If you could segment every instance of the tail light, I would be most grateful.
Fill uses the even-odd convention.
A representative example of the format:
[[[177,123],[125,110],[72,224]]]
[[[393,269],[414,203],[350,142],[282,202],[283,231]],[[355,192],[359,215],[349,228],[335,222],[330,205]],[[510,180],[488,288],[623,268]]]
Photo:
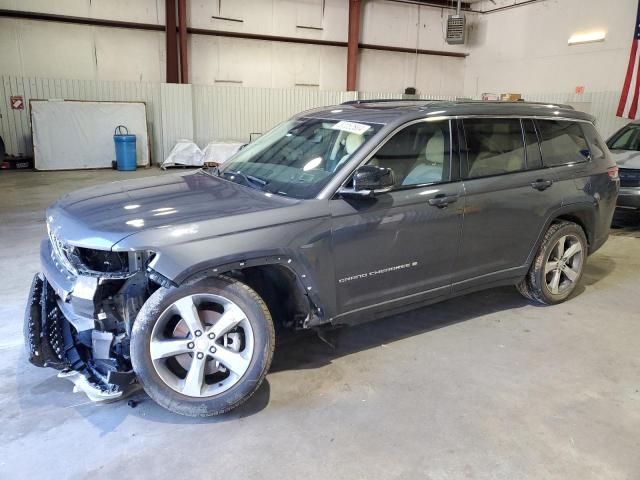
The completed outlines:
[[[616,166],[612,167],[607,169],[608,176],[609,176],[611,180],[615,180],[619,179],[619,168]]]

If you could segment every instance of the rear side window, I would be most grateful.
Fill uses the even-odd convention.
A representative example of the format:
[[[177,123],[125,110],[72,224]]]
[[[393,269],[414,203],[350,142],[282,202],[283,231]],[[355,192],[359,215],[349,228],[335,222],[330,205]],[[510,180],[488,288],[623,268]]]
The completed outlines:
[[[463,122],[466,141],[467,165],[467,178],[473,178],[502,174],[520,171],[525,169],[525,153],[520,119],[489,119],[479,118],[477,119],[465,119]]]
[[[592,124],[583,124],[583,129],[593,158],[601,158],[605,156],[605,153],[608,148],[600,135]]]
[[[556,120],[535,120],[540,138],[541,151],[544,164],[548,166],[555,166],[581,162],[585,162],[590,154],[589,149],[582,130],[579,124],[575,122]]]

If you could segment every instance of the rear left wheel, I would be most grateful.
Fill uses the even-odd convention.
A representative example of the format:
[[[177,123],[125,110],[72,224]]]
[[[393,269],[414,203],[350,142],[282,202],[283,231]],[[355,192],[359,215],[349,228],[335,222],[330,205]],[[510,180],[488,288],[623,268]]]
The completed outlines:
[[[585,233],[580,226],[572,222],[562,221],[551,225],[546,233],[535,259],[527,275],[517,287],[524,296],[543,304],[550,305],[560,303],[567,299],[574,291],[582,276],[587,255],[588,249]]]
[[[136,318],[131,337],[131,357],[134,370],[145,390],[157,403],[175,413],[191,416],[210,416],[228,412],[248,399],[257,389],[263,380],[270,365],[275,344],[273,323],[267,307],[255,291],[241,282],[225,277],[215,277],[194,284],[173,288],[161,288],[148,299]]]

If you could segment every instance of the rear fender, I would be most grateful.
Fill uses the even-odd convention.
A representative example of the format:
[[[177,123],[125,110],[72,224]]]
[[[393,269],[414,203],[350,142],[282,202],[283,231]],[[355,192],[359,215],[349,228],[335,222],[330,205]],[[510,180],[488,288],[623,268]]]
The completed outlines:
[[[580,203],[566,205],[554,211],[549,216],[534,245],[527,260],[527,265],[531,265],[539,249],[545,234],[552,223],[561,220],[571,221],[581,226],[585,232],[589,246],[593,245],[594,237],[595,215],[595,206],[590,203],[582,202]]]

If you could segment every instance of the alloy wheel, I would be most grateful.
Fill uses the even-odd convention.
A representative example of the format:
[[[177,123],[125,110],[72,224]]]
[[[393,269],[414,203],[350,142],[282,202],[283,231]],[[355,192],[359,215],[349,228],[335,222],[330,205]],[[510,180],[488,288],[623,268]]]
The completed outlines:
[[[565,235],[558,239],[558,240],[551,250],[546,260],[544,273],[546,285],[550,293],[557,295],[562,294],[573,288],[581,273],[584,259],[582,244],[577,236],[571,235]]]
[[[247,316],[237,304],[227,298],[217,295],[206,293],[185,296],[171,304],[159,317],[152,330],[149,351],[154,369],[164,383],[177,392],[190,397],[208,397],[220,394],[234,386],[248,370],[253,355],[254,345],[254,334]]]

